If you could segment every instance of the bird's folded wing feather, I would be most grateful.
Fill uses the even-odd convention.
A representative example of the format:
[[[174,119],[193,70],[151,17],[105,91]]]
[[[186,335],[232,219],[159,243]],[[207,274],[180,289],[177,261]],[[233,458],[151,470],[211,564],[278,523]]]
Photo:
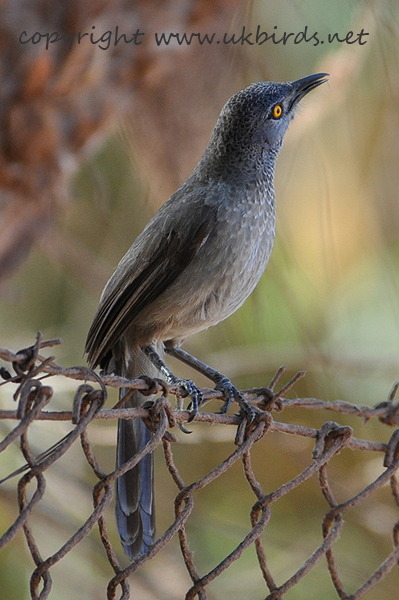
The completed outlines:
[[[215,221],[214,215],[211,209],[204,207],[199,217],[191,221],[192,225],[172,228],[168,233],[161,236],[158,244],[151,243],[153,247],[151,254],[146,261],[142,259],[136,260],[122,276],[118,283],[109,293],[105,293],[88,334],[85,350],[88,354],[89,364],[94,367],[107,355],[122,335],[137,317],[142,309],[149,306],[189,265],[214,227]]]

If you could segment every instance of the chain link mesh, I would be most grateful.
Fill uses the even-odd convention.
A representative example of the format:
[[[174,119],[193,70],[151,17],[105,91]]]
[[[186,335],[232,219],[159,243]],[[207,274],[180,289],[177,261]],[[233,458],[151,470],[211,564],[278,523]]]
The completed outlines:
[[[304,409],[324,409],[357,416],[365,420],[376,418],[388,426],[397,426],[399,407],[394,398],[399,384],[394,385],[389,398],[375,407],[359,406],[340,401],[329,403],[314,399],[289,399],[284,396],[304,373],[299,373],[277,393],[274,389],[285,369],[280,369],[268,388],[255,388],[241,392],[256,409],[256,418],[250,429],[235,416],[200,412],[193,420],[237,426],[236,449],[217,466],[201,478],[189,484],[184,481],[176,465],[172,448],[176,438],[170,431],[175,425],[187,422],[190,414],[185,410],[174,411],[168,399],[170,393],[178,395],[180,390],[167,386],[164,382],[143,377],[133,381],[113,376],[102,378],[93,371],[83,367],[65,369],[56,364],[53,357],[43,358],[41,349],[59,344],[60,340],[43,342],[39,333],[35,345],[15,353],[5,349],[0,349],[0,358],[13,367],[1,367],[2,385],[18,386],[12,397],[18,401],[17,410],[0,410],[0,420],[17,420],[17,424],[0,442],[0,454],[8,447],[18,441],[26,466],[5,476],[1,483],[18,474],[17,496],[19,514],[0,538],[0,549],[6,546],[22,528],[35,567],[30,580],[30,598],[43,600],[49,596],[52,587],[51,568],[60,561],[97,526],[113,576],[108,583],[107,598],[130,599],[129,577],[149,561],[177,534],[180,544],[181,555],[192,582],[185,596],[186,600],[197,597],[201,600],[207,599],[207,586],[240,558],[245,549],[254,544],[261,574],[265,583],[265,600],[279,600],[305,576],[324,556],[337,599],[354,600],[362,597],[379,583],[399,560],[399,520],[392,528],[392,549],[381,564],[357,590],[350,594],[346,591],[334,554],[334,545],[344,526],[344,516],[348,511],[357,507],[389,482],[393,507],[399,507],[399,490],[396,472],[399,466],[399,430],[395,430],[388,443],[355,439],[351,427],[328,421],[318,429],[274,421],[271,412],[294,406]],[[123,569],[120,565],[105,523],[105,514],[112,500],[114,481],[131,468],[158,445],[162,445],[167,469],[178,489],[174,503],[174,521],[147,552]],[[186,524],[193,510],[196,492],[210,485],[236,462],[241,460],[246,480],[254,496],[250,514],[251,527],[236,547],[205,575],[200,575],[190,550]],[[93,489],[93,508],[91,514],[55,553],[44,559],[31,527],[31,520],[45,493],[47,470],[79,439],[88,464],[98,481]],[[326,506],[319,545],[290,578],[278,585],[269,566],[262,534],[269,523],[273,504],[281,499],[314,475],[318,475],[318,481]],[[311,461],[299,474],[270,493],[265,493],[254,472],[251,457],[251,448],[271,431],[315,439]],[[142,418],[154,434],[145,448],[121,467],[106,473],[93,451],[88,427],[94,419],[113,419],[118,418]],[[328,474],[329,461],[344,448],[384,454],[384,471],[360,492],[340,503],[334,497]],[[37,420],[56,420],[71,421],[73,429],[55,444],[37,456],[32,452],[28,439],[28,428]],[[85,382],[76,388],[72,411],[49,411],[54,391],[46,382],[47,377],[55,375]],[[111,409],[102,408],[107,396],[107,388],[124,386],[151,396],[157,393],[159,397],[144,404],[141,408],[127,409],[120,408],[120,402]],[[203,389],[205,402],[222,395],[218,391]],[[27,489],[31,481],[35,481],[36,491],[28,493]]]

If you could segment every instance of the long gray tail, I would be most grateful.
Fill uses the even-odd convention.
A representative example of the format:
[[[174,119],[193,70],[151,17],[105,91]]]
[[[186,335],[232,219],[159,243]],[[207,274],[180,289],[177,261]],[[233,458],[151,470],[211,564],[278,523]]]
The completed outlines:
[[[153,542],[155,531],[154,487],[154,467],[152,454],[147,454],[135,467],[117,479],[116,484],[116,518],[119,535],[125,554],[132,560],[146,552]],[[130,420],[120,419],[118,425],[117,455],[116,460],[117,467],[121,466],[135,454],[141,450],[152,437],[152,433],[147,429],[141,419]],[[142,351],[139,348],[134,357],[125,362],[123,376],[133,379],[143,374],[153,377],[159,376],[158,372]],[[149,398],[136,391],[126,402],[123,408],[138,407]],[[119,397],[122,397],[127,390],[121,388]]]

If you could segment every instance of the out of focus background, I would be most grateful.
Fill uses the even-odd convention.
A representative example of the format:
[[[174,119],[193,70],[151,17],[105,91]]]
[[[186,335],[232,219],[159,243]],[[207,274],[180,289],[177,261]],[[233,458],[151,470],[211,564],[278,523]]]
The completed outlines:
[[[150,217],[188,176],[205,149],[221,107],[232,94],[257,80],[292,80],[320,71],[331,73],[329,82],[307,96],[288,132],[276,170],[277,238],[271,261],[258,287],[242,308],[227,321],[189,340],[184,347],[234,380],[239,388],[267,385],[280,364],[287,365],[286,379],[304,368],[307,372],[291,395],[373,405],[386,399],[398,373],[399,339],[399,201],[399,68],[398,34],[399,6],[395,0],[352,0],[327,3],[323,0],[259,0],[248,3],[237,0],[109,1],[4,0],[0,6],[0,346],[17,350],[33,343],[37,330],[46,338],[62,337],[63,345],[55,349],[57,362],[65,367],[84,363],[83,345],[103,287],[118,262]],[[225,478],[200,494],[188,528],[200,573],[206,573],[246,534],[252,498],[237,464]],[[316,483],[311,481],[276,505],[264,537],[268,558],[278,584],[287,579],[321,541],[321,519],[327,508]],[[36,510],[36,531],[44,558],[56,550],[90,513],[92,478],[78,447],[73,449],[49,471],[46,495]],[[349,593],[359,587],[390,551],[392,526],[398,516],[384,491],[347,518],[347,528],[335,549]],[[112,575],[95,531],[53,570],[53,599],[104,598],[106,584]],[[297,474],[310,461],[312,442],[273,434],[252,449],[257,478],[268,492]],[[234,449],[232,429],[193,424],[191,437],[180,434],[174,450],[186,482],[192,481],[218,463]],[[176,539],[134,578],[135,599],[181,599],[190,582],[180,558]],[[267,594],[252,548],[208,589],[210,599],[262,598]],[[21,532],[0,555],[0,585],[2,600],[27,599],[32,563]],[[333,481],[340,501],[354,494],[383,471],[382,459],[344,450],[335,463]],[[373,421],[362,427],[357,418],[288,409],[274,418],[317,427],[331,418],[353,426],[358,437],[387,442],[392,430]],[[285,32],[303,33],[308,41],[292,36],[285,42],[209,44],[156,44],[155,33],[215,33],[215,40],[243,34],[255,42],[257,28],[280,40]],[[323,560],[286,598],[298,600],[336,597]],[[174,487],[167,477],[161,454],[156,454],[157,525],[161,533],[173,519]],[[88,432],[105,469],[113,469],[116,423],[94,424]],[[31,443],[40,453],[68,431],[68,424],[38,423]],[[0,487],[0,533],[17,514],[15,480]],[[396,600],[399,576],[394,570],[366,598]],[[54,409],[69,410],[76,384],[49,380],[57,392]],[[130,37],[139,29],[141,44],[108,41],[106,31]],[[9,449],[2,473],[22,465],[19,452]],[[65,32],[70,39],[47,44],[35,33]],[[13,409],[11,386],[0,387],[0,407]],[[174,370],[207,386],[206,382],[173,362]],[[13,423],[0,422],[0,434],[3,438]],[[117,543],[111,509],[107,521]],[[77,32],[93,34],[84,38],[77,44]]]

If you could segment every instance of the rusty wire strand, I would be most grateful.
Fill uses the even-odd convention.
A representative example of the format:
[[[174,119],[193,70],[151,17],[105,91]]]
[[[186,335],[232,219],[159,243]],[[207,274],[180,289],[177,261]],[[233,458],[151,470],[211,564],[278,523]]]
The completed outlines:
[[[351,594],[346,591],[334,553],[334,543],[344,526],[344,514],[360,504],[389,481],[394,506],[399,507],[399,489],[397,475],[399,464],[399,429],[394,432],[388,443],[354,438],[351,428],[328,421],[319,429],[274,421],[270,412],[295,407],[310,410],[326,409],[342,414],[356,415],[366,421],[375,417],[388,426],[398,426],[399,405],[395,398],[399,385],[395,383],[387,399],[374,407],[353,405],[343,401],[325,402],[311,398],[287,399],[285,395],[305,373],[300,372],[276,392],[275,388],[285,371],[285,366],[280,368],[268,386],[243,390],[243,394],[256,410],[256,421],[248,428],[237,416],[199,412],[193,421],[237,426],[236,448],[223,462],[199,479],[188,484],[182,479],[173,457],[172,444],[177,438],[167,429],[188,422],[191,414],[186,410],[173,410],[168,400],[168,394],[178,395],[180,390],[160,380],[143,377],[132,381],[112,376],[102,377],[86,367],[61,368],[52,357],[44,358],[40,350],[58,345],[60,340],[43,341],[39,333],[34,344],[16,353],[0,347],[0,359],[11,364],[14,374],[7,368],[1,367],[1,374],[5,380],[1,385],[18,385],[13,397],[18,403],[16,410],[0,410],[0,419],[18,420],[17,424],[0,442],[0,454],[18,439],[26,465],[3,479],[21,474],[17,487],[19,515],[0,538],[0,548],[6,546],[22,528],[35,566],[30,580],[30,595],[33,600],[46,600],[52,589],[51,568],[61,560],[97,526],[107,559],[114,574],[108,584],[107,599],[115,599],[119,587],[121,600],[130,599],[129,577],[164,548],[176,534],[179,538],[181,554],[192,583],[185,596],[186,600],[207,598],[207,586],[224,572],[253,543],[262,576],[268,590],[267,600],[281,600],[286,592],[295,586],[324,556],[337,597],[343,600],[358,600],[379,583],[399,560],[399,519],[392,529],[392,551],[360,587]],[[161,444],[163,445],[166,466],[177,488],[174,520],[148,551],[125,568],[121,568],[106,525],[106,511],[113,498],[113,482]],[[250,512],[250,529],[234,549],[207,573],[201,575],[195,565],[194,555],[190,550],[186,524],[193,510],[196,492],[211,484],[238,460],[242,461],[244,476],[255,497]],[[46,490],[45,473],[71,446],[79,436],[85,459],[98,480],[93,489],[93,510],[82,524],[54,554],[44,560],[31,529],[31,519]],[[277,583],[269,566],[262,533],[269,522],[273,504],[317,474],[321,492],[327,505],[322,522],[322,538],[318,546],[298,569],[284,583]],[[315,439],[312,462],[291,480],[266,494],[258,481],[251,462],[251,447],[271,431]],[[141,418],[154,434],[146,446],[126,463],[108,474],[104,471],[91,446],[88,426],[94,419]],[[355,495],[341,503],[336,502],[328,477],[329,461],[344,448],[385,453],[384,471],[371,483]],[[73,430],[36,457],[31,450],[27,436],[30,426],[37,420],[62,420],[72,422]],[[53,398],[53,388],[42,381],[54,376],[61,376],[84,382],[76,390],[72,411],[44,410]],[[148,395],[160,395],[156,400],[147,402],[139,408],[127,409],[119,402],[111,409],[102,408],[107,395],[107,387],[123,387],[129,390],[139,390]],[[203,392],[205,400],[223,399],[221,392],[205,388]],[[27,489],[34,480],[37,486],[28,500]],[[92,383],[99,385],[100,389],[93,388]]]

